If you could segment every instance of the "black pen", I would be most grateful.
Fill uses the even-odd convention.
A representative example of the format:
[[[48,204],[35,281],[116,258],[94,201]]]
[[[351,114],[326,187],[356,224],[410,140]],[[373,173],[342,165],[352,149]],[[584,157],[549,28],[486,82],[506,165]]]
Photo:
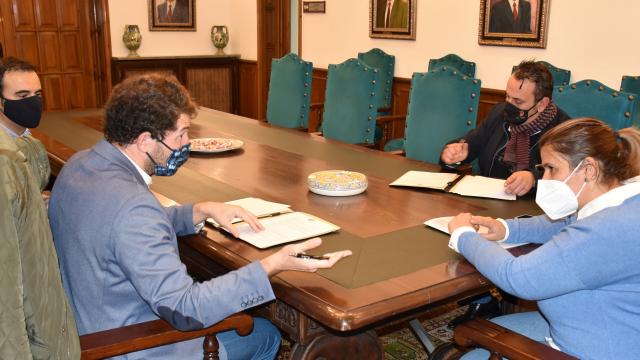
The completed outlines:
[[[330,258],[326,256],[319,256],[302,253],[292,253],[294,254],[290,254],[290,256],[302,259],[321,260],[329,260]]]

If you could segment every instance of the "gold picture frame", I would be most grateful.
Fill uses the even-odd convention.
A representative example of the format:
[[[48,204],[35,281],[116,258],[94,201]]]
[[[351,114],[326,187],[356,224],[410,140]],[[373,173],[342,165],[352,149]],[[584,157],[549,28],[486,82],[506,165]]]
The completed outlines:
[[[195,0],[148,0],[149,28],[150,31],[196,31]]]
[[[372,38],[416,40],[416,22],[417,0],[393,0],[390,2],[387,0],[370,0],[369,35]]]
[[[547,30],[549,14],[550,0],[523,0],[515,1],[516,5],[514,8],[514,0],[481,0],[478,40],[479,45],[491,45],[538,48],[546,48]]]

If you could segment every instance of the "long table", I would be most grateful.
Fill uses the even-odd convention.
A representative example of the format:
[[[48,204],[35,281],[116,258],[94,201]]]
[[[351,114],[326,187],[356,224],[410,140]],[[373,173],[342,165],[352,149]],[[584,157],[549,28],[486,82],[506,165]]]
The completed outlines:
[[[463,197],[436,191],[388,187],[389,183],[409,170],[438,171],[436,166],[365,148],[331,141],[299,131],[272,127],[258,121],[203,108],[190,127],[191,138],[210,137],[238,138],[245,142],[243,149],[217,154],[192,154],[188,162],[172,177],[154,177],[152,188],[162,200],[184,203],[206,200],[227,201],[252,196],[292,205],[293,209],[313,214],[340,226],[341,230],[323,237],[323,244],[314,254],[344,249],[351,249],[354,255],[341,261],[334,268],[313,273],[285,271],[273,277],[272,282],[277,300],[262,311],[295,342],[291,358],[383,359],[383,350],[373,328],[412,317],[437,305],[487,290],[491,285],[466,261],[447,247],[448,237],[423,225],[426,219],[466,212],[485,215],[506,217],[539,212],[530,200],[506,201]],[[201,234],[180,238],[181,257],[194,277],[204,280],[263,258],[278,249],[261,250],[212,228],[206,228]],[[90,147],[101,138],[101,113],[98,109],[47,114],[34,134],[44,142],[49,152],[55,175],[64,161],[75,152]],[[365,193],[348,197],[326,197],[309,192],[305,181],[311,172],[330,169],[342,169],[361,172],[368,176],[369,186]]]

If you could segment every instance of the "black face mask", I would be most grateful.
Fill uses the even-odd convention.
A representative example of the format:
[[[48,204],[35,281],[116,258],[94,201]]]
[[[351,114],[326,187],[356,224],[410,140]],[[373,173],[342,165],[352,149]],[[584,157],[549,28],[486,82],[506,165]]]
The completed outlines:
[[[527,121],[530,117],[536,114],[537,112],[530,114],[528,113],[537,105],[537,101],[531,108],[525,110],[521,109],[510,103],[507,103],[504,109],[504,117],[506,121],[510,124],[515,125],[520,125]]]
[[[26,128],[35,128],[39,125],[41,118],[43,109],[42,98],[37,95],[15,100],[3,99],[4,110],[3,111],[5,116],[15,123]]]

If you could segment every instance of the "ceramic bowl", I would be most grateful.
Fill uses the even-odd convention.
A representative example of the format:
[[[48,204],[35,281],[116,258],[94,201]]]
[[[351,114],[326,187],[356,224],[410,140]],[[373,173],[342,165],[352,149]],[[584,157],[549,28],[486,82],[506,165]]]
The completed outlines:
[[[308,177],[308,184],[309,190],[317,194],[329,196],[347,196],[359,194],[363,192],[367,189],[368,184],[366,176],[364,174],[356,172],[341,170],[327,170],[312,173]]]

